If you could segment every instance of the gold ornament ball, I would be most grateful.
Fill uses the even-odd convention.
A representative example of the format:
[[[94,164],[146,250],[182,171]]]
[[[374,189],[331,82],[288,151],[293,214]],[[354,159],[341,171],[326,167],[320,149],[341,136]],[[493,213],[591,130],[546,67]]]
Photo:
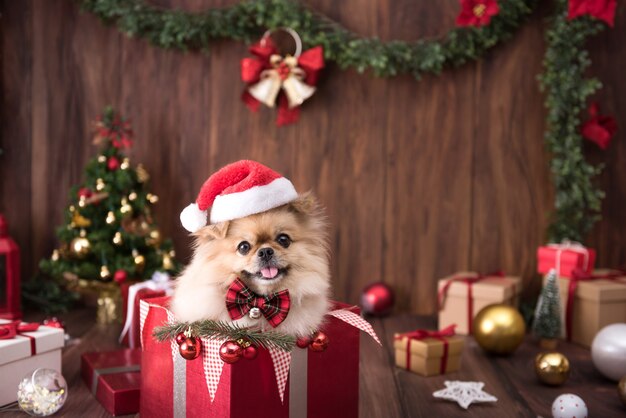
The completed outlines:
[[[145,267],[145,257],[142,255],[137,252],[139,251],[133,250],[133,258],[134,262],[137,272],[141,273]]]
[[[570,371],[570,363],[566,356],[558,352],[547,352],[538,354],[535,359],[535,371],[540,381],[546,384],[556,386],[561,385],[568,379]]]
[[[474,337],[478,344],[486,351],[490,353],[503,355],[512,353],[523,341],[525,333],[525,324],[523,318],[516,308],[503,304],[495,304],[484,307],[475,317],[473,323],[473,329]]]
[[[90,249],[90,242],[85,236],[80,236],[73,239],[70,244],[70,250],[72,255],[78,258],[83,258],[89,253]]]
[[[162,242],[162,237],[160,232],[158,229],[154,229],[150,231],[149,235],[146,239],[146,243],[149,245],[158,247]]]
[[[623,377],[622,377],[618,384],[618,392],[620,399],[624,405],[625,407],[626,405],[626,376],[625,376]]]
[[[104,265],[102,266],[101,267],[100,274],[100,278],[103,280],[108,280],[111,278],[111,274],[108,268],[108,266]]]

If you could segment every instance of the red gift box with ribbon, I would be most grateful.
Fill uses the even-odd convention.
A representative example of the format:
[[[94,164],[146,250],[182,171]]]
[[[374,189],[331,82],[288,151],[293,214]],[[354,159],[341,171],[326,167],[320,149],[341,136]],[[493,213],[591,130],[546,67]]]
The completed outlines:
[[[266,416],[274,418],[303,417],[345,418],[358,416],[359,376],[359,329],[364,330],[378,340],[370,325],[358,315],[359,308],[335,302],[321,330],[328,335],[330,343],[325,352],[314,352],[309,349],[294,348],[291,352],[259,349],[257,357],[253,360],[243,359],[234,364],[225,364],[219,357],[219,348],[224,340],[202,338],[202,355],[194,360],[187,361],[181,357],[175,342],[158,342],[152,336],[154,329],[175,319],[168,309],[168,298],[142,300],[140,310],[143,353],[142,364],[142,393],[140,415],[152,417],[232,417]]]
[[[439,280],[438,285],[438,300],[439,306],[438,325],[440,330],[452,325],[456,325],[456,333],[464,335],[472,334],[472,323],[475,316],[481,309],[491,304],[502,303],[517,307],[519,294],[521,290],[521,277],[507,276],[499,271],[487,274],[482,274],[474,272],[460,272]]]
[[[433,331],[420,329],[405,333],[395,333],[394,338],[395,358],[396,366],[424,376],[438,375],[456,371],[460,368],[461,354],[465,338],[454,334],[456,325],[453,324],[440,331]]]
[[[562,277],[572,277],[574,270],[579,270],[587,274],[591,273],[595,265],[596,253],[594,249],[585,247],[580,243],[569,241],[564,241],[560,243],[553,243],[542,246],[537,249],[537,269],[538,273],[546,274],[552,269],[556,270],[557,276]]]
[[[169,273],[156,272],[149,281],[137,282],[129,282],[121,284],[121,291],[123,311],[123,326],[119,341],[121,344],[131,348],[140,348],[140,343],[139,308],[141,300],[146,299],[166,296],[170,295],[173,290],[173,285],[174,281],[170,279]]]
[[[0,377],[0,406],[17,401],[17,386],[25,375],[35,369],[42,367],[61,371],[61,350],[64,344],[64,333],[62,329],[40,325],[36,323],[24,323],[0,319]]]
[[[111,415],[121,415],[137,413],[139,409],[141,378],[140,370],[141,364],[141,349],[122,349],[114,351],[84,353],[81,357],[81,374],[85,383],[95,397]]]

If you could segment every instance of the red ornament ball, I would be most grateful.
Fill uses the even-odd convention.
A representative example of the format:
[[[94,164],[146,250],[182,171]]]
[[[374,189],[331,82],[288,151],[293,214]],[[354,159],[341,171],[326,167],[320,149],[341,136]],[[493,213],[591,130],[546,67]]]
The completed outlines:
[[[311,337],[307,337],[309,336],[305,337],[301,337],[296,340],[296,344],[299,348],[303,348],[303,349],[308,347],[312,340]]]
[[[55,328],[61,329],[65,329],[65,324],[61,320],[56,317],[48,317],[42,321],[42,325]]]
[[[121,284],[127,280],[127,273],[125,270],[119,269],[121,270],[117,270],[114,275],[114,281],[119,284]]]
[[[378,282],[368,285],[363,291],[361,297],[361,304],[363,311],[367,314],[378,316],[382,316],[388,314],[393,308],[395,299],[393,290],[386,284],[382,282]]]
[[[177,334],[175,338],[175,342],[180,346],[185,340],[187,337],[184,332],[181,332]]]
[[[249,360],[252,360],[256,358],[258,354],[258,349],[254,345],[250,345],[244,349],[243,350],[243,357]]]
[[[200,355],[201,351],[201,339],[193,337],[186,337],[183,342],[179,346],[179,351],[182,357],[187,360],[191,360],[195,359]]]
[[[243,350],[241,346],[235,341],[230,340],[223,343],[219,351],[220,358],[226,363],[231,364],[235,363],[240,360],[243,355]]]
[[[120,165],[120,163],[117,157],[113,156],[109,158],[107,162],[107,167],[110,171],[114,171],[118,169]]]
[[[310,346],[311,350],[315,351],[316,352],[321,352],[326,350],[328,346],[329,342],[329,340],[328,336],[324,333],[320,331],[318,331],[313,337],[311,341]]]
[[[88,188],[84,187],[84,188],[79,189],[78,193],[77,193],[79,198],[81,197],[88,198],[92,196],[93,194],[93,192]]]

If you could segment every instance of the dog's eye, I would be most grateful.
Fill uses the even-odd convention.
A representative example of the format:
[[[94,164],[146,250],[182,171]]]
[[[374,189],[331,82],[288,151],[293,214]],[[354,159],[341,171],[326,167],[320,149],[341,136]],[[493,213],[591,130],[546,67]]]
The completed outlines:
[[[276,242],[284,248],[288,248],[291,243],[292,242],[289,236],[285,234],[279,234],[276,239]]]
[[[237,250],[240,254],[245,255],[250,251],[251,247],[251,246],[247,241],[243,241],[238,245]]]

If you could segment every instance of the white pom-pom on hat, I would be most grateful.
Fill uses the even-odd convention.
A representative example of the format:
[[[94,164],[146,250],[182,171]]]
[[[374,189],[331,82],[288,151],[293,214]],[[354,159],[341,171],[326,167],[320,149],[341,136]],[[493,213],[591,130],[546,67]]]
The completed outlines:
[[[206,226],[207,222],[207,211],[201,211],[196,203],[193,203],[189,205],[181,212],[180,217],[181,222],[184,228],[190,232],[195,232]]]
[[[292,183],[280,174],[257,162],[248,160],[242,160],[223,167],[208,178],[202,186],[195,202],[185,208],[180,215],[181,222],[186,229],[191,232],[196,232],[207,224],[208,213],[210,207],[210,223],[212,224],[245,217],[254,214],[264,212],[283,205],[295,200],[298,195]]]

